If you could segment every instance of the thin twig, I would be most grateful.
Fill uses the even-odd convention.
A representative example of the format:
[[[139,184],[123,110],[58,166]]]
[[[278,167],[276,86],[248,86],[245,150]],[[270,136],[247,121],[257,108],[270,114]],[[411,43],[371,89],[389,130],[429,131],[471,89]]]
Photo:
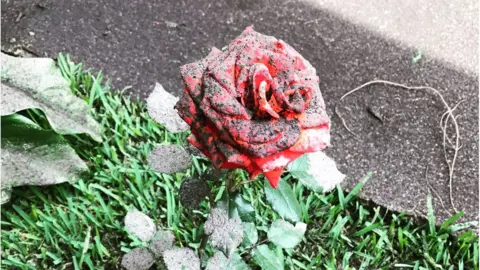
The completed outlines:
[[[450,115],[447,110],[447,112],[443,113],[440,120],[440,125],[445,135],[446,133],[447,124],[449,117],[450,119]],[[452,113],[456,110],[461,103],[465,101],[464,100],[460,100],[452,109]],[[454,147],[454,143],[451,140],[449,136],[446,136],[447,139],[451,146]],[[443,121],[445,121],[445,123],[443,126]],[[445,119],[446,116],[448,116],[446,120]],[[460,146],[459,150],[461,148]]]
[[[346,124],[346,123],[343,117],[338,113],[337,107],[335,104],[334,110],[335,114],[339,117],[342,122],[343,126],[345,127],[347,131],[351,133],[352,135],[357,136],[354,132],[350,130]]]
[[[339,99],[342,100],[348,96],[361,89],[368,86],[375,84],[383,84],[397,87],[402,88],[408,90],[429,90],[433,92],[440,97],[443,104],[447,109],[446,114],[448,115],[445,121],[448,122],[448,119],[451,118],[454,125],[455,130],[455,134],[454,155],[450,164],[446,157],[446,162],[448,166],[449,170],[449,196],[451,205],[453,209],[457,214],[458,210],[455,206],[453,198],[453,185],[454,171],[456,160],[458,155],[460,140],[459,127],[452,109],[445,100],[443,96],[437,89],[427,86],[409,86],[402,84],[389,81],[381,80],[374,80],[366,83],[348,92]],[[445,151],[447,141],[446,136],[446,127],[445,130],[441,124],[441,126],[444,136],[443,147]],[[348,129],[344,123],[342,124]]]
[[[413,208],[409,209],[404,212],[408,212],[406,213],[410,212],[414,212],[412,213],[416,214],[416,211],[415,211],[418,207],[420,205],[421,201],[418,201]]]
[[[242,256],[249,251],[255,248],[260,245],[268,242],[269,241],[268,238],[267,239],[263,239],[263,240],[245,249],[240,255],[241,256]]]
[[[433,191],[435,195],[436,195],[440,202],[442,206],[442,207],[446,212],[451,214],[452,213],[448,210],[447,210],[441,197],[435,189],[431,186],[428,180],[428,166],[426,166],[425,173],[425,177],[427,185],[429,189],[429,190]]]
[[[259,177],[256,178],[252,180],[250,180],[242,181],[236,184],[231,188],[231,192],[234,192],[235,191],[242,185],[255,182],[259,180],[261,178]]]

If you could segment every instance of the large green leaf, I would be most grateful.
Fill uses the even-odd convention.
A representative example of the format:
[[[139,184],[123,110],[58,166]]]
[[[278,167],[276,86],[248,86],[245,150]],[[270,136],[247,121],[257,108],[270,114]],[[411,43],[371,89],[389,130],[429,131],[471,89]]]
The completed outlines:
[[[303,155],[288,165],[288,170],[292,176],[300,181],[303,185],[316,192],[327,192],[332,190],[335,186],[343,181],[345,177],[342,173],[338,171],[335,162],[323,153],[320,150],[319,152],[309,153]]]
[[[248,222],[244,222],[243,224],[242,222],[244,234],[243,242],[245,246],[250,246],[256,244],[256,243],[258,240],[258,232],[254,223]]]
[[[250,270],[251,268],[243,261],[241,256],[237,253],[232,253],[228,259],[227,267],[224,269],[233,270]]]
[[[218,251],[216,251],[214,255],[210,259],[207,264],[206,269],[207,270],[226,270],[224,269],[233,270],[248,270],[251,268],[242,260],[241,256],[236,253],[234,253],[227,258],[222,252]]]
[[[47,185],[60,183],[69,181],[73,182],[79,179],[80,174],[88,170],[87,166],[84,162],[69,145],[62,136],[50,130],[44,130],[29,119],[19,114],[8,115],[1,118],[1,129],[2,133],[1,142],[1,148],[2,152],[1,159],[1,186],[2,192],[7,194],[12,187],[26,185]],[[2,203],[5,202],[2,195]]]
[[[260,245],[254,250],[253,255],[254,259],[257,264],[261,266],[262,270],[283,270],[284,268],[284,259],[282,255],[281,250],[277,250],[277,252],[275,252],[268,247],[268,245]]]
[[[52,127],[58,134],[68,134],[87,133],[97,141],[101,141],[101,127],[89,114],[90,109],[87,103],[73,94],[68,83],[61,75],[60,71],[55,67],[55,63],[52,59],[46,58],[18,58],[1,53],[1,78],[2,96],[0,112],[2,116],[9,115],[22,110],[34,108],[40,109],[44,112]]]
[[[267,199],[271,204],[273,209],[283,218],[290,221],[295,222],[300,221],[302,212],[300,204],[295,196],[293,191],[289,184],[285,181],[280,181],[278,186],[276,189],[272,188],[268,181],[266,179],[264,185]]]
[[[234,204],[238,213],[238,214],[242,221],[246,221],[246,222],[255,220],[255,211],[251,204],[242,197],[241,194],[237,194],[237,195],[234,200]]]
[[[297,222],[295,226],[283,220],[279,219],[274,222],[270,228],[267,235],[269,240],[276,245],[282,248],[293,248],[300,243],[305,233],[306,229],[306,224],[301,222]]]

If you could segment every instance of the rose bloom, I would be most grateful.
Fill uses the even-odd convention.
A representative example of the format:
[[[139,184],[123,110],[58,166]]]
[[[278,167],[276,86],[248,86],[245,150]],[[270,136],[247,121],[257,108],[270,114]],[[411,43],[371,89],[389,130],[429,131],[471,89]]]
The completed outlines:
[[[325,106],[319,87],[319,80],[315,68],[296,51],[286,43],[271,36],[263,35],[248,27],[244,32],[230,43],[227,49],[223,51],[213,48],[209,55],[200,61],[180,67],[185,86],[184,93],[176,105],[179,114],[192,129],[188,141],[210,158],[216,168],[242,168],[249,172],[252,179],[262,172],[275,189],[278,184],[284,167],[304,153],[323,150],[330,142],[330,121],[326,113]]]

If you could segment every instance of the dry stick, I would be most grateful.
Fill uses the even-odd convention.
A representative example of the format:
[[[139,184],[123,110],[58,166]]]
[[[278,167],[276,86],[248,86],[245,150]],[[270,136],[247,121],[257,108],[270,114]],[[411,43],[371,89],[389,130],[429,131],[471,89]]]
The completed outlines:
[[[246,248],[240,255],[241,256],[245,254],[249,251],[257,247],[258,246],[268,242],[269,241],[268,237],[267,239],[263,239],[263,240],[251,246]]]
[[[381,80],[374,80],[366,83],[350,91],[343,95],[340,99],[341,100],[355,92],[367,86],[375,84],[383,84],[397,87],[402,88],[408,90],[428,90],[432,91],[439,96],[442,102],[447,109],[446,115],[448,115],[445,121],[447,122],[451,118],[454,125],[455,131],[455,135],[454,155],[450,164],[447,158],[446,160],[449,170],[449,192],[450,202],[452,207],[455,212],[459,212],[458,211],[455,206],[453,198],[453,188],[452,186],[454,173],[454,169],[456,161],[458,155],[460,135],[457,121],[452,109],[445,100],[442,94],[437,90],[431,87],[425,86],[413,86],[413,87],[402,84],[389,81]],[[444,134],[444,140],[443,144],[444,150],[446,147],[446,127],[444,130],[442,125],[441,127]],[[344,123],[343,123],[346,128],[348,129]]]
[[[335,112],[342,122],[343,126],[347,129],[348,133],[349,131],[352,135],[356,136],[356,134],[348,128],[345,121],[343,117],[338,113],[337,106],[335,106],[334,109]]]
[[[445,117],[450,115],[449,114],[448,111],[443,114],[442,115],[440,121],[440,125],[445,136],[447,127],[447,120],[446,122],[445,119]],[[464,100],[461,100],[453,107],[451,111],[455,111],[462,102],[464,102]],[[454,145],[449,136],[446,136],[446,138],[452,147],[454,147]],[[445,124],[443,126],[443,120],[444,122],[445,120]],[[460,145],[459,149],[463,148]],[[458,118],[459,115],[455,117]]]
[[[443,209],[448,213],[450,213],[451,212],[447,210],[441,197],[438,193],[430,184],[428,180],[428,166],[426,166],[425,173],[425,177],[427,185],[429,189],[429,190],[433,191],[435,195],[436,195],[439,200],[441,204]]]

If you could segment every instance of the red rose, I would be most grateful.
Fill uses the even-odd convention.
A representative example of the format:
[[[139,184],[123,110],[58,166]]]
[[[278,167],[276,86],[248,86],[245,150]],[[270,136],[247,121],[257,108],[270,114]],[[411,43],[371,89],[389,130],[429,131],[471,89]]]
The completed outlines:
[[[253,178],[262,171],[273,187],[277,187],[283,168],[289,163],[304,153],[323,150],[329,143],[330,135],[330,121],[326,113],[325,106],[318,84],[319,80],[314,67],[289,45],[273,37],[260,34],[249,27],[233,41],[224,52],[214,48],[205,59],[180,67],[185,86],[184,94],[175,106],[179,114],[191,127],[192,134],[188,137],[188,141],[209,157],[216,168],[245,168]]]

